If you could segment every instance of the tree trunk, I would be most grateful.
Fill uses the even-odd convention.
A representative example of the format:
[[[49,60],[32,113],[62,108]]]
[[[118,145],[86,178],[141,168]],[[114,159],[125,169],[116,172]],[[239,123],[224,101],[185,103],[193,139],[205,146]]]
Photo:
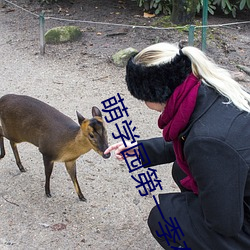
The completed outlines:
[[[175,24],[180,25],[192,24],[194,21],[195,16],[196,12],[196,8],[198,3],[198,0],[173,0],[173,4],[171,16],[171,22]]]

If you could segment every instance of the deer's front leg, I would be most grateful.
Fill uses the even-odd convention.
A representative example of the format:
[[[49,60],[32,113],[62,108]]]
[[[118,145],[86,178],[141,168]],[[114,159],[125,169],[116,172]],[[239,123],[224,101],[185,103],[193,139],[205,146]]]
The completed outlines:
[[[53,169],[54,162],[53,161],[52,162],[50,158],[45,155],[43,155],[43,158],[45,170],[45,178],[46,176],[45,185],[45,192],[47,197],[51,197],[50,188],[50,179]]]
[[[76,161],[71,161],[69,162],[65,162],[65,165],[68,172],[70,176],[72,181],[73,181],[74,186],[80,200],[83,201],[87,201],[85,197],[84,197],[82,193],[77,179],[76,172]]]

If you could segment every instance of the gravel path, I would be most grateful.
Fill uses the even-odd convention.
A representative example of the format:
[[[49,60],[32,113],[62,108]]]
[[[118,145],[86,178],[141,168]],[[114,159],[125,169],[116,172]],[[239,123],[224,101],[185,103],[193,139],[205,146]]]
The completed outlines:
[[[1,161],[0,194],[0,249],[120,249],[161,249],[152,237],[147,226],[147,216],[154,203],[152,197],[142,198],[139,194],[125,164],[112,158],[105,160],[92,151],[81,157],[77,160],[78,180],[84,194],[87,199],[87,203],[79,201],[72,184],[63,164],[57,163],[52,174],[51,183],[52,199],[45,197],[44,192],[44,169],[41,155],[34,146],[24,143],[19,145],[19,151],[26,173],[20,173],[15,163],[13,154],[6,139],[6,156]],[[37,20],[18,11],[7,13],[0,9],[0,78],[1,94],[14,93],[29,95],[39,99],[55,107],[76,121],[75,111],[77,110],[88,118],[91,114],[91,107],[95,105],[102,108],[101,101],[120,93],[129,109],[129,117],[138,128],[137,132],[143,139],[153,135],[160,136],[160,132],[155,125],[158,114],[148,112],[145,107],[131,97],[125,88],[124,79],[124,69],[117,68],[107,61],[106,57],[85,53],[81,43],[48,48],[45,57],[39,56],[37,33],[32,33],[28,30],[37,26]],[[165,179],[163,185],[164,191],[176,190],[169,175],[170,169],[165,167],[158,170],[159,176],[164,175]],[[108,126],[110,144],[115,142],[111,135],[115,128],[111,122]],[[20,14],[24,19],[20,20]]]

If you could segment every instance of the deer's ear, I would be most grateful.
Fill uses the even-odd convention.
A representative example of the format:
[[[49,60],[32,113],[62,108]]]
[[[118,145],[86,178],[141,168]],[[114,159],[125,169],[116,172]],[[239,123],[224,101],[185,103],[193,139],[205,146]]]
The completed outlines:
[[[100,110],[95,106],[93,106],[92,109],[92,113],[93,117],[96,116],[102,117],[102,114]]]
[[[76,111],[79,124],[81,125],[82,123],[85,119],[78,111]]]

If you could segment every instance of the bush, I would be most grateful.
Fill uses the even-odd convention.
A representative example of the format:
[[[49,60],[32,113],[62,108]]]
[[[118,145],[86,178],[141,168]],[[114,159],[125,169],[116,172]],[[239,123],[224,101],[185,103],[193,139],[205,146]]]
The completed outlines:
[[[171,0],[136,0],[139,7],[143,7],[147,12],[155,12],[153,13],[157,15],[161,13],[167,15],[171,14],[172,4],[171,5]]]
[[[222,10],[224,14],[229,14],[230,12],[235,19],[236,16],[236,12],[239,8],[240,11],[246,8],[250,9],[250,0],[237,0],[214,0],[213,4],[221,7]]]
[[[218,5],[220,7],[224,14],[231,14],[235,19],[237,10],[241,11],[247,8],[250,9],[250,0],[208,0],[208,10],[210,14],[214,15],[215,11]],[[136,0],[139,6],[144,8],[146,12],[147,11],[154,11],[155,14],[163,13],[164,14],[171,14],[172,4],[174,0]],[[197,5],[197,13],[201,12],[204,0],[199,0],[198,4]],[[192,1],[194,0],[190,0],[188,1]]]

